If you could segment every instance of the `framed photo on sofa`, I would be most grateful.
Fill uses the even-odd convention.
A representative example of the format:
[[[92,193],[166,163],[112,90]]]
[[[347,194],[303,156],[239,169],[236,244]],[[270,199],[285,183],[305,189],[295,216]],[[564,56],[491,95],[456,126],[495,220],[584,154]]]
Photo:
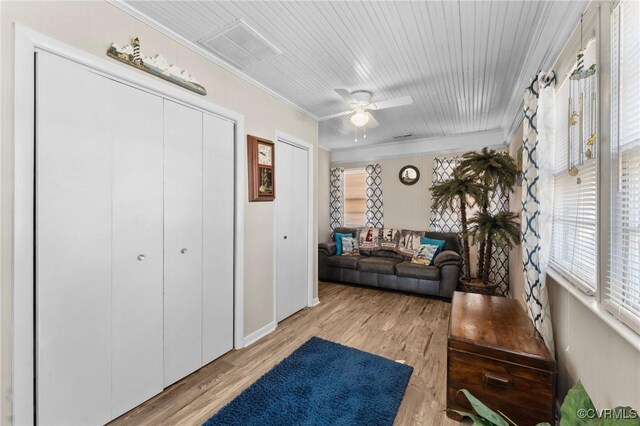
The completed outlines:
[[[275,146],[272,141],[260,138],[249,134],[247,137],[249,176],[249,201],[273,201],[275,198]]]

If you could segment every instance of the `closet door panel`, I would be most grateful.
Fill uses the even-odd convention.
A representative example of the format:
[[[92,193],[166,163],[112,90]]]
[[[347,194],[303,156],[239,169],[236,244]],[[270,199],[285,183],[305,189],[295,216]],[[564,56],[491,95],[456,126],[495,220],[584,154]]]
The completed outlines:
[[[308,204],[308,154],[306,150],[296,147],[292,147],[292,205],[293,211],[291,223],[291,232],[294,237],[291,241],[291,248],[294,258],[292,263],[291,278],[291,302],[290,309],[292,313],[300,310],[307,306],[308,278],[308,223],[309,219]]]
[[[275,163],[277,188],[276,209],[277,240],[276,245],[277,254],[276,265],[276,318],[278,322],[291,314],[292,298],[291,300],[292,270],[295,261],[292,243],[295,237],[292,226],[293,214],[293,183],[292,179],[293,163],[293,147],[285,143],[276,143],[276,150],[277,159]]]
[[[109,119],[110,81],[75,64],[46,53],[37,53],[36,205],[36,364],[37,422],[48,425],[103,424],[111,419],[111,184],[111,123]]]
[[[113,335],[113,418],[120,415],[162,391],[163,387],[163,102],[161,98],[113,81],[112,86],[113,211],[113,269],[112,273]]]
[[[194,109],[170,101],[164,100],[165,221],[164,226],[165,237],[164,252],[164,386],[169,385],[199,368],[202,364],[202,230],[202,113]]]
[[[233,345],[234,235],[234,127],[233,123],[208,114],[203,114],[203,258],[203,342],[202,363],[206,364],[232,349]]]

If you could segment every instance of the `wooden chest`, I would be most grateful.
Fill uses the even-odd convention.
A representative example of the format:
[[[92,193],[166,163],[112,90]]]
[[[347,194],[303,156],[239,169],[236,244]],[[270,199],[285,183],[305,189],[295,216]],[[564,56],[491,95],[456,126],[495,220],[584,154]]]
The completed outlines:
[[[556,388],[556,366],[555,361],[518,302],[513,299],[475,294],[455,292],[453,297],[448,339],[447,374],[447,408],[473,412],[464,395],[457,390],[466,389],[492,409],[501,412],[520,426],[534,425],[546,421],[554,424]],[[454,413],[447,413],[454,419],[461,419]]]

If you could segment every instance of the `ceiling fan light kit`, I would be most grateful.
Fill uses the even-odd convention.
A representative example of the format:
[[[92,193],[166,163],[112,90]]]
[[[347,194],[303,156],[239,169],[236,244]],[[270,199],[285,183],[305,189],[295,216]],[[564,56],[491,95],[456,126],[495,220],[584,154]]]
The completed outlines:
[[[355,126],[356,142],[357,138],[358,128],[363,127],[363,138],[366,138],[366,128],[376,128],[379,124],[371,112],[380,110],[408,105],[413,103],[411,96],[405,96],[374,103],[371,102],[373,92],[361,90],[350,92],[345,89],[335,89],[336,93],[341,96],[351,109],[349,110],[319,118],[319,122],[347,115],[350,115],[350,121]]]
[[[369,114],[367,114],[364,110],[360,110],[355,112],[355,114],[351,116],[350,120],[355,126],[360,127],[366,125],[369,121]]]

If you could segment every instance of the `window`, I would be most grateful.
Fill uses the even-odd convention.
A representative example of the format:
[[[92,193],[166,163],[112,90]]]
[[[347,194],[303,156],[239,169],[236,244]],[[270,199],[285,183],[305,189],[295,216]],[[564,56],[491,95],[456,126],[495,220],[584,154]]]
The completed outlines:
[[[611,85],[612,143],[611,156],[611,214],[609,252],[609,259],[602,303],[617,317],[631,327],[640,332],[640,54],[640,3],[633,1],[620,2],[612,16],[612,78]]]
[[[366,180],[367,174],[364,169],[349,169],[344,171],[344,226],[349,227],[365,226],[367,221],[366,216]]]
[[[580,124],[584,122],[583,129],[593,129],[586,117],[595,117],[595,109],[592,115],[590,109],[596,102],[583,102],[582,114],[585,118],[570,127],[570,111],[581,111],[576,99],[572,99],[571,84],[574,86],[573,97],[579,99],[577,84],[594,84],[597,78],[591,77],[588,83],[584,80],[572,81],[567,77],[556,90],[555,109],[556,122],[554,164],[554,197],[552,239],[550,255],[551,266],[568,280],[591,295],[596,291],[597,251],[597,172],[596,159],[588,159],[586,155],[580,153],[577,147],[579,143],[577,135]],[[584,64],[586,69],[595,62],[595,42],[590,42],[585,50]],[[570,163],[575,164],[579,173],[575,176],[569,175]],[[569,148],[570,131],[574,131],[574,144]],[[577,159],[571,162],[570,157]],[[589,138],[585,130],[585,138]]]

